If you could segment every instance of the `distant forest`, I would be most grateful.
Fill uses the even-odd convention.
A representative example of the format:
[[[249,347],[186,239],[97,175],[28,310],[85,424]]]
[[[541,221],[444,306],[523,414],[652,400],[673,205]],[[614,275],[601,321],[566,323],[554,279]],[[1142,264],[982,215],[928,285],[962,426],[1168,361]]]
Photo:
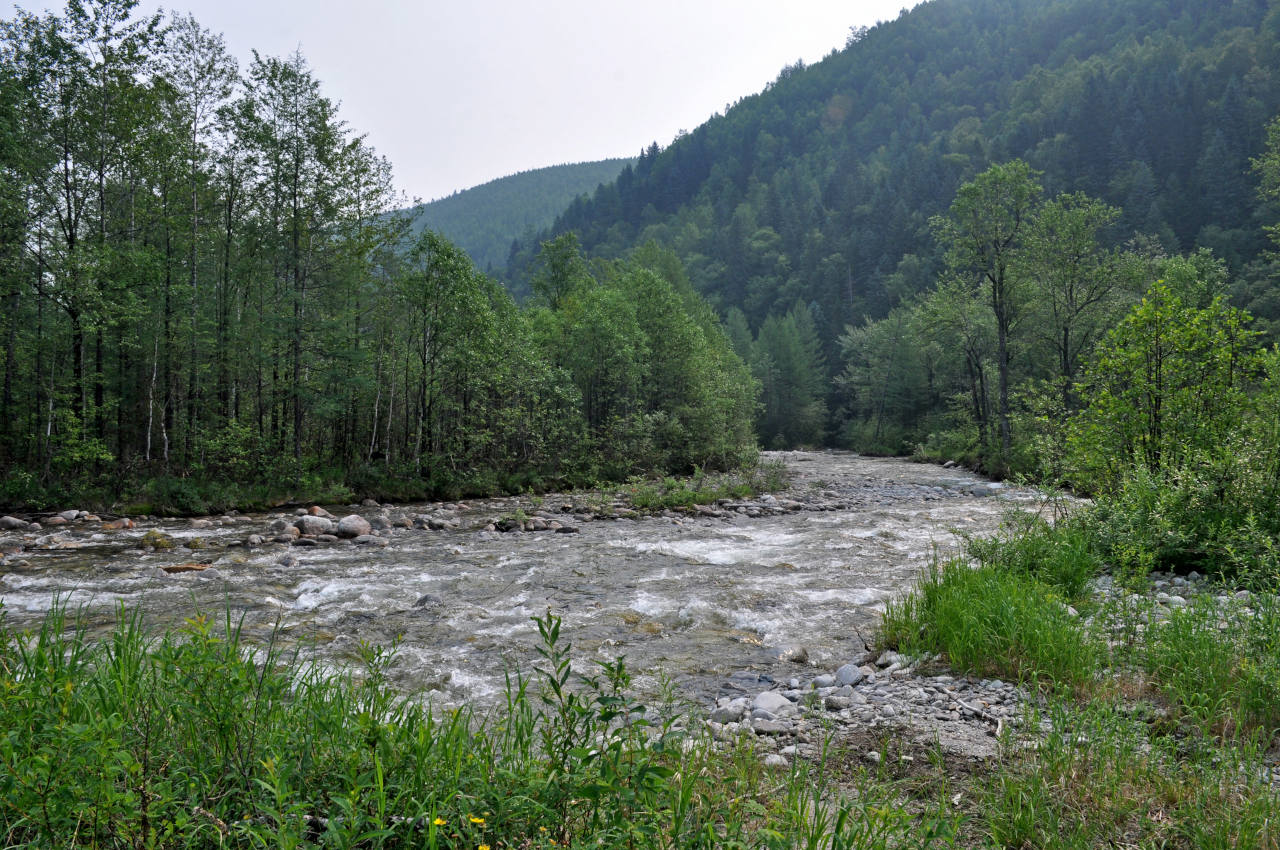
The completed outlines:
[[[614,183],[573,204],[544,235],[575,231],[588,254],[614,258],[651,239],[672,247],[685,263],[694,286],[716,306],[765,389],[766,410],[757,424],[765,445],[833,442],[885,451],[909,451],[938,426],[954,395],[951,386],[937,387],[932,401],[899,413],[892,428],[866,426],[870,401],[856,362],[863,355],[841,344],[849,332],[885,317],[933,288],[947,272],[948,243],[930,221],[947,212],[961,187],[992,165],[1020,159],[1031,167],[1046,199],[1077,192],[1115,209],[1096,229],[1100,244],[1159,258],[1207,249],[1223,263],[1224,287],[1272,335],[1280,318],[1280,300],[1263,227],[1277,219],[1275,203],[1258,194],[1259,176],[1250,163],[1264,151],[1266,124],[1280,109],[1280,7],[1266,0],[1217,3],[1165,0],[934,0],[877,27],[851,31],[846,48],[809,67],[786,67],[773,84],[663,148],[653,145]],[[517,252],[509,272],[520,289],[539,240],[531,240]],[[848,364],[855,372],[835,383]]]
[[[620,158],[601,161],[559,165],[516,173],[415,207],[408,212],[414,217],[414,231],[430,229],[440,233],[465,251],[482,271],[492,274],[506,267],[513,242],[520,236],[531,242],[537,233],[550,227],[558,216],[577,198],[615,180],[625,166],[635,164],[635,159]]]

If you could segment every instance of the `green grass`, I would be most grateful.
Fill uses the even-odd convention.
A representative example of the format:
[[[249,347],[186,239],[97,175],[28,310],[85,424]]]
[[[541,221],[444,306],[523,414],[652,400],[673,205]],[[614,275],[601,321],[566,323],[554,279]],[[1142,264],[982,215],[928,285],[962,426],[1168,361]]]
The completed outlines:
[[[645,511],[660,511],[666,509],[686,509],[696,505],[712,505],[721,499],[742,500],[764,493],[784,489],[787,484],[787,474],[783,462],[762,462],[736,473],[706,474],[699,470],[692,476],[683,478],[641,479],[633,480],[624,492],[633,508]]]
[[[886,645],[913,655],[941,654],[948,663],[960,670],[1014,681],[1081,688],[1094,676],[1101,651],[1072,614],[1056,588],[1019,571],[990,566],[975,568],[961,558],[934,566],[911,595],[888,604],[880,640]]]
[[[572,673],[570,651],[556,616],[538,617],[543,661],[531,680],[512,675],[504,709],[485,719],[464,710],[434,713],[385,686],[388,653],[366,646],[359,670],[330,674],[283,651],[277,643],[251,647],[232,622],[195,617],[179,630],[151,638],[135,616],[123,616],[110,640],[94,644],[58,610],[33,635],[0,631],[0,839],[6,847],[300,847],[531,848],[535,847],[740,848],[943,846],[949,843],[945,802],[936,802],[927,825],[938,841],[918,841],[922,819],[890,807],[893,791],[865,772],[857,778],[853,799],[838,794],[826,764],[798,765],[788,772],[767,771],[745,740],[723,751],[705,735],[681,729],[676,715],[653,716],[632,697],[624,662],[601,663],[593,676]]]

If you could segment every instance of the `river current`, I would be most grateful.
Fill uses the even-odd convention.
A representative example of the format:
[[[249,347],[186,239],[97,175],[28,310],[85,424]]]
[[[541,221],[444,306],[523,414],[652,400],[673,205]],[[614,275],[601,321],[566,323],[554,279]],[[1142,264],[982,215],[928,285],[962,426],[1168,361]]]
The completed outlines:
[[[557,503],[557,498],[471,502],[458,513],[461,528],[436,531],[396,528],[384,548],[335,544],[302,549],[276,544],[251,548],[235,545],[283,514],[238,517],[211,528],[193,529],[185,519],[142,521],[134,529],[110,531],[88,522],[21,536],[27,548],[0,573],[0,598],[10,628],[34,627],[58,599],[98,633],[110,628],[120,607],[140,611],[153,627],[172,626],[199,612],[240,622],[251,637],[261,641],[274,630],[325,666],[354,659],[361,643],[399,647],[391,671],[396,683],[442,704],[494,704],[500,697],[506,672],[530,672],[539,633],[532,618],[549,610],[561,616],[579,668],[623,655],[642,690],[664,676],[695,700],[707,698],[727,676],[744,669],[786,680],[804,668],[779,657],[780,648],[804,647],[810,665],[832,669],[864,650],[887,600],[909,588],[936,555],[956,548],[960,535],[992,533],[1010,508],[1036,508],[1042,495],[1030,489],[994,484],[962,470],[833,452],[774,453],[793,473],[789,492],[777,494],[788,509],[752,518],[747,511],[780,503],[769,499],[720,506],[723,517],[673,515],[580,522],[577,534],[483,532],[485,522],[519,506],[529,511]],[[209,548],[145,552],[137,547],[144,532],[157,528],[182,542],[198,535]],[[197,559],[210,564],[204,571],[169,574],[161,568]],[[382,506],[392,516],[429,512],[435,505]],[[330,507],[334,514],[379,512],[379,508]]]

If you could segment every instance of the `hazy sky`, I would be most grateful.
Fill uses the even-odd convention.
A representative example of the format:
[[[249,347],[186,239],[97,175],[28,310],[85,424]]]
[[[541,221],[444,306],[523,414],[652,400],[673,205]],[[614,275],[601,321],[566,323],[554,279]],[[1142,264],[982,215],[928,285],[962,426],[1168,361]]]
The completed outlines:
[[[426,201],[515,172],[555,164],[633,155],[653,140],[665,147],[680,129],[691,130],[728,104],[762,89],[787,63],[816,61],[844,43],[850,27],[891,19],[916,0],[655,0],[622,4],[611,0],[426,0],[343,2],[325,0],[144,0],[139,9],[191,12],[204,27],[224,34],[228,48],[246,68],[254,48],[266,55],[285,55],[300,47],[329,98],[342,103],[341,117],[392,163],[399,188]],[[24,8],[61,7],[61,3],[26,0]]]

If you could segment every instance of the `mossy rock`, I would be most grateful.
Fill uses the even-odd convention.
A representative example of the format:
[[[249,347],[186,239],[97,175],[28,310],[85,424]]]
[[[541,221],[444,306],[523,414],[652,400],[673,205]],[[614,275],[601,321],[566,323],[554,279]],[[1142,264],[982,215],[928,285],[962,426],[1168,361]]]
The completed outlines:
[[[140,545],[144,548],[150,548],[160,550],[166,550],[175,548],[177,544],[174,538],[158,530],[153,529],[145,533],[142,538]]]

